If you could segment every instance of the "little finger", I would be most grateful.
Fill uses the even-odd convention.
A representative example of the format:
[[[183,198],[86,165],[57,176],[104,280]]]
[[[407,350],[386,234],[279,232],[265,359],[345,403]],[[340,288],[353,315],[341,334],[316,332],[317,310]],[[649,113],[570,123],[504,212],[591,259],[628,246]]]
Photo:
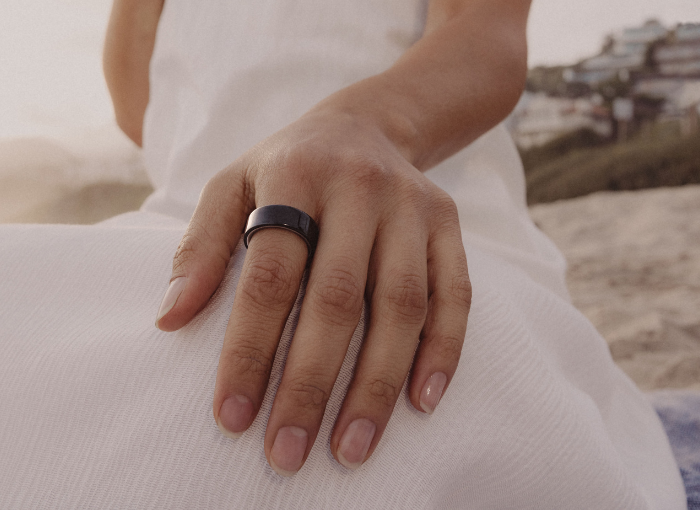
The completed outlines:
[[[416,408],[430,414],[434,411],[457,369],[467,328],[467,320],[471,304],[472,292],[467,265],[467,261],[455,212],[455,220],[434,234],[428,244],[429,306],[425,325],[421,334],[421,339],[413,366],[409,391],[410,400]]]

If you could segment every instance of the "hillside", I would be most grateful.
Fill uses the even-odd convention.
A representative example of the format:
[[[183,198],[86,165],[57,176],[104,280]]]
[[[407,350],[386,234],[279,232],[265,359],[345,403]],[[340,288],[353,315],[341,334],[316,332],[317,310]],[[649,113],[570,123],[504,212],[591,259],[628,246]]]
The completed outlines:
[[[552,141],[545,145],[522,152],[528,188],[528,203],[535,204],[582,196],[598,191],[610,191],[631,190],[700,183],[700,135],[682,139],[674,129],[657,129],[645,135],[641,135],[625,143],[607,143],[590,131],[579,131]]]

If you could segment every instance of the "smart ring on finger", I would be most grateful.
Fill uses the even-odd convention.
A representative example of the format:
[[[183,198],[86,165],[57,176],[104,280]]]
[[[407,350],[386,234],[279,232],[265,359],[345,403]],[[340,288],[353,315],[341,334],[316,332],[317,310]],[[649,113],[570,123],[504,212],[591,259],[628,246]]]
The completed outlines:
[[[308,248],[308,255],[309,259],[313,256],[318,240],[319,232],[319,228],[317,224],[309,215],[302,211],[293,207],[284,205],[267,205],[256,209],[249,215],[244,236],[244,245],[248,248],[250,240],[254,233],[263,228],[282,228],[294,232],[305,240]]]

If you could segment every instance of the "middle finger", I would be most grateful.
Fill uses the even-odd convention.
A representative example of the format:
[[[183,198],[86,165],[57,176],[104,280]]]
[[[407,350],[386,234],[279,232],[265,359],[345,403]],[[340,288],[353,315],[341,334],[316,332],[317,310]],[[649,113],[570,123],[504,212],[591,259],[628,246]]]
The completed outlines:
[[[307,259],[307,245],[297,234],[281,229],[269,228],[260,230],[251,238],[237,288],[220,358],[213,403],[216,422],[224,435],[236,437],[244,432],[251,424],[261,406],[266,390],[276,350],[287,319],[296,298]]]
[[[343,362],[351,338],[360,319],[369,260],[376,228],[367,210],[359,211],[355,204],[337,203],[333,209],[324,214],[320,228],[320,237],[295,335],[287,359],[283,376],[276,395],[266,431],[265,450],[271,466],[280,474],[288,476],[300,469],[312,447],[321,424],[326,404]],[[355,211],[349,219],[347,211]]]

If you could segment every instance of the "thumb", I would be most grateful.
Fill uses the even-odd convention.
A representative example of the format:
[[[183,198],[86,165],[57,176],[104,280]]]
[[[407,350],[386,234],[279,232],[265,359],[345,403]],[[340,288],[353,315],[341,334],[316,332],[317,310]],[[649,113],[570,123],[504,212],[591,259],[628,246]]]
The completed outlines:
[[[244,181],[241,174],[232,170],[226,170],[210,180],[201,193],[198,204],[174,257],[172,275],[169,286],[161,303],[156,320],[156,326],[163,331],[174,331],[186,325],[207,303],[220,284],[231,256],[240,239],[247,215],[252,208],[252,204],[247,204]]]

